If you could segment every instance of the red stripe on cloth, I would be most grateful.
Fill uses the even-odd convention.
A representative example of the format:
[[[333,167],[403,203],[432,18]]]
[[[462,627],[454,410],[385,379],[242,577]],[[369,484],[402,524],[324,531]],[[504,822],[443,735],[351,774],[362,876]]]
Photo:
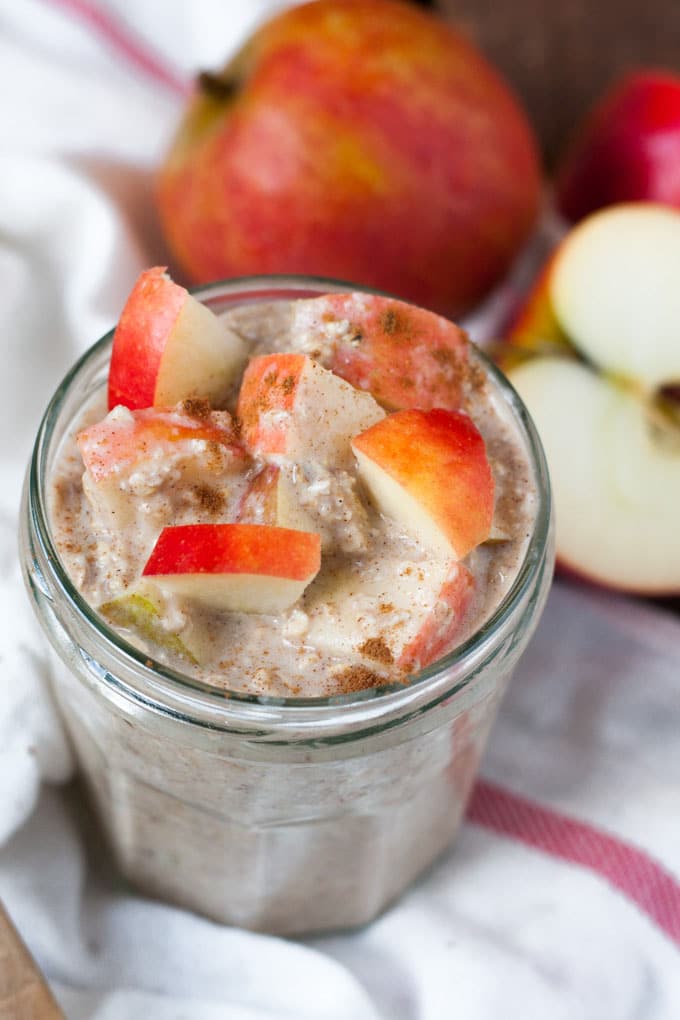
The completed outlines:
[[[680,884],[664,867],[645,852],[631,844],[589,825],[524,798],[494,784],[482,780],[477,783],[467,809],[468,820],[499,834],[517,839],[525,844],[568,862],[587,868],[599,875],[638,906],[676,945],[680,946]]]
[[[61,8],[89,26],[114,50],[132,66],[141,71],[148,77],[165,86],[175,93],[184,97],[191,91],[191,85],[165,65],[161,58],[157,57],[146,44],[137,38],[119,22],[97,5],[86,0],[47,0],[52,6]]]

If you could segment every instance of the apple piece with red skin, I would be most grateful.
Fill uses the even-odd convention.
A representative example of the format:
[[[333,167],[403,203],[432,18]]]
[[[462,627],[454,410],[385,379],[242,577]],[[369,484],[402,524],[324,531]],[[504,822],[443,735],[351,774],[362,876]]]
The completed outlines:
[[[601,207],[628,201],[653,201],[680,208],[680,76],[670,71],[653,69],[629,74],[614,84],[589,113],[562,160],[556,176],[555,191],[557,208],[566,219],[575,222]]]
[[[165,267],[154,267],[142,273],[131,291],[114,334],[108,385],[108,407],[122,405],[132,409],[172,405],[186,398],[204,398],[219,406],[223,403],[245,359],[244,342],[204,305],[166,275]]]
[[[320,538],[317,534],[263,525],[225,523],[172,526],[163,529],[143,570],[143,577],[152,579],[163,590],[191,600],[209,609],[233,612],[274,614],[285,610],[295,603],[320,570]]]
[[[459,408],[464,401],[464,391],[469,372],[469,342],[465,333],[449,320],[424,309],[382,296],[354,292],[327,295],[297,302],[294,307],[291,329],[294,335],[303,337],[306,349],[321,351],[323,363],[354,386],[371,393],[378,403],[390,411],[416,407],[428,410],[434,407]]]
[[[413,409],[395,412],[353,439],[352,448],[357,459],[360,476],[379,510],[416,534],[426,546],[450,558],[461,559],[490,536],[494,507],[494,481],[483,438],[470,418],[461,412],[438,409],[427,411]]]
[[[404,674],[416,672],[450,651],[463,627],[474,590],[474,578],[466,566],[459,562],[438,558],[433,560],[383,559],[378,563],[362,563],[337,575],[326,572],[304,598],[304,608],[309,620],[305,642],[343,663],[342,669],[358,666],[379,677],[394,678],[395,669]]]
[[[417,672],[436,661],[452,650],[456,637],[460,630],[473,595],[475,586],[474,577],[468,568],[462,563],[455,562],[450,565],[448,574],[437,594],[435,608],[426,616],[414,637],[402,648],[396,662],[398,667],[410,673]]]
[[[231,417],[227,412],[211,411],[204,402],[186,401],[173,408],[150,407],[131,411],[119,405],[102,420],[80,431],[76,439],[85,467],[95,483],[99,483],[128,474],[142,461],[152,458],[161,459],[185,449],[188,456],[200,453],[198,441],[211,452],[216,444],[234,458],[235,466],[244,464],[247,454],[238,441]]]
[[[289,353],[255,356],[249,363],[243,375],[237,408],[237,416],[241,424],[241,436],[247,447],[259,456],[280,456],[299,463],[309,458],[326,466],[343,466],[351,460],[350,441],[353,435],[384,417],[384,412],[370,394],[359,390],[303,354]]]
[[[538,336],[534,337],[536,354],[510,365],[508,374],[534,419],[546,450],[556,509],[557,564],[581,576],[612,588],[648,595],[674,594],[680,591],[680,531],[677,520],[680,503],[680,402],[676,388],[680,375],[678,328],[680,321],[680,211],[652,203],[629,203],[605,208],[582,221],[566,236],[551,260],[539,286],[568,345],[568,355],[543,350]],[[513,357],[513,339],[507,348]]]
[[[453,317],[474,306],[503,276],[534,226],[539,206],[540,174],[537,145],[528,120],[507,85],[477,49],[456,29],[414,5],[393,0],[317,0],[279,13],[259,28],[221,73],[202,75],[174,143],[159,173],[157,200],[162,225],[172,251],[195,282],[262,273],[309,274],[358,281]]]

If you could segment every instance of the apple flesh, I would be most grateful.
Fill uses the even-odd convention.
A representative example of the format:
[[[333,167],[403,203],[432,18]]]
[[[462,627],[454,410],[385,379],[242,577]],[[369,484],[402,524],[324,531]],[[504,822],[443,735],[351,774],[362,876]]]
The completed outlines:
[[[461,407],[468,370],[469,343],[464,332],[447,319],[403,302],[375,295],[349,293],[328,295],[298,302],[294,307],[292,331],[303,338],[307,349],[319,348],[323,353],[323,361],[337,374],[357,388],[369,391],[378,403],[389,410],[441,407],[455,409]]]
[[[561,565],[602,584],[641,594],[656,594],[680,590],[680,430],[667,445],[658,431],[664,427],[648,417],[638,398],[580,363],[554,358],[537,358],[518,367],[512,374],[512,381],[530,410],[539,431],[549,463],[557,517],[558,554]]]
[[[501,77],[461,33],[415,5],[387,0],[320,0],[286,9],[261,26],[220,74],[203,74],[171,150],[160,171],[157,194],[160,217],[169,245],[188,274],[197,282],[258,273],[315,274],[367,284],[454,317],[475,305],[504,274],[533,227],[539,206],[540,174],[536,143],[527,118]]]
[[[164,527],[143,570],[143,577],[152,579],[162,590],[191,600],[212,610],[235,612],[273,614],[289,608],[302,594],[320,570],[320,537],[316,534],[262,525],[227,523]]]
[[[490,536],[494,506],[494,482],[483,439],[471,419],[462,413],[440,409],[425,411],[414,409],[394,413],[353,439],[352,447],[358,462],[359,474],[380,511],[416,533],[426,546],[450,558],[461,559]]]
[[[108,385],[108,408],[120,405],[133,409],[172,405],[186,398],[204,398],[219,406],[223,403],[245,359],[244,342],[206,307],[168,277],[163,267],[154,267],[141,274],[129,296],[114,334]]]
[[[350,443],[352,436],[384,417],[384,412],[370,395],[357,389],[303,354],[270,354],[253,358],[244,372],[236,413],[241,424],[241,435],[248,449],[261,456],[281,456],[298,463],[308,459],[327,466],[344,466],[351,460]]]
[[[640,200],[655,201],[680,208],[680,76],[669,71],[653,71],[632,73],[615,84],[589,114],[563,159],[556,178],[556,204],[563,216],[572,221],[577,221],[599,208],[617,203]]]
[[[587,578],[615,588],[643,594],[670,594],[680,591],[680,530],[677,523],[680,494],[680,403],[676,389],[680,374],[678,267],[680,263],[680,212],[654,203],[629,203],[600,210],[577,225],[559,246],[529,300],[529,307],[547,307],[560,335],[562,347],[550,345],[550,331],[512,335],[498,357],[534,419],[546,450],[556,506],[558,563]],[[542,321],[528,315],[524,324]]]
[[[551,273],[550,292],[555,314],[565,333],[582,353],[604,371],[624,377],[650,390],[680,378],[680,211],[649,203],[628,203],[596,213],[573,229],[557,251]]]

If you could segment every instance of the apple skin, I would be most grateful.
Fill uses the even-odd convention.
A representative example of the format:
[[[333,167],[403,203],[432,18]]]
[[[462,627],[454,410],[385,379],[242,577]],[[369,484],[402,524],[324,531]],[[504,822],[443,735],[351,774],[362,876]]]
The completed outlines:
[[[566,357],[577,356],[574,348],[558,320],[550,293],[550,285],[555,262],[562,245],[558,245],[539,272],[528,293],[508,325],[503,339],[492,344],[490,350],[493,359],[506,374],[527,359],[540,355],[560,354]]]
[[[289,9],[263,25],[219,75],[203,75],[158,178],[157,199],[163,229],[176,258],[195,282],[259,273],[315,274],[368,284],[449,316],[458,315],[476,303],[502,277],[534,225],[539,205],[540,173],[536,142],[524,112],[499,75],[465,38],[427,12],[397,0],[318,0]]]
[[[319,571],[321,563],[321,544],[319,534],[263,525],[234,523],[169,526],[163,529],[141,575],[156,581],[161,588],[192,599],[213,609],[231,611],[275,613],[292,605]]]
[[[465,332],[449,320],[418,307],[378,295],[359,293],[333,294],[298,302],[294,311],[293,329],[302,332],[309,341],[318,339],[321,347],[331,338],[330,369],[353,386],[371,393],[380,405],[390,410],[418,407],[426,410],[434,407],[457,408],[463,405],[465,384],[469,376],[469,342]]]
[[[165,267],[154,267],[143,272],[137,280],[128,298],[115,331],[108,381],[108,409],[120,405],[135,409],[151,407],[155,402],[156,388],[160,365],[168,338],[172,333],[187,298],[187,291],[170,280],[165,274]]]
[[[658,202],[680,208],[680,76],[669,71],[651,70],[631,74],[618,81],[601,99],[586,118],[560,164],[556,177],[555,190],[557,208],[568,221],[576,222],[600,207],[627,201],[644,200]]]

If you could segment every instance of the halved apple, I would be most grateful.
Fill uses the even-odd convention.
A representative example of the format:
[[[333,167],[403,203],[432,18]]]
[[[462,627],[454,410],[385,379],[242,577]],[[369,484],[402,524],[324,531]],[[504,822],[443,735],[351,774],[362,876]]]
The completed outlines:
[[[464,332],[448,320],[431,312],[390,298],[358,293],[332,294],[296,303],[292,328],[296,336],[302,337],[306,350],[320,349],[322,362],[357,388],[369,391],[381,405],[390,410],[414,407],[429,409],[435,407],[458,408],[462,405],[464,385],[467,378],[469,342]]]
[[[121,404],[131,409],[170,405],[189,397],[206,398],[216,405],[223,404],[245,360],[245,348],[242,339],[207,308],[167,276],[164,267],[154,267],[141,274],[129,296],[114,334],[108,385],[108,408]]]
[[[243,440],[250,449],[261,455],[280,455],[299,463],[309,458],[326,466],[344,466],[351,460],[349,444],[352,436],[384,417],[384,412],[369,393],[362,392],[303,354],[267,354],[253,358],[244,373],[236,412],[241,423]]]
[[[558,553],[561,564],[600,583],[635,592],[652,594],[680,590],[680,430],[665,432],[665,425],[649,415],[639,397],[580,363],[554,358],[538,358],[516,368],[511,379],[530,410],[539,431],[549,462],[557,517]]]
[[[143,570],[143,576],[154,580],[161,589],[190,599],[211,609],[247,613],[278,613],[292,605],[318,573],[320,566],[320,539],[317,534],[263,525],[226,523],[164,527]]]
[[[574,228],[557,249],[537,290],[550,302],[555,320],[568,346],[568,355],[547,353],[538,333],[523,347],[531,356],[511,365],[508,373],[536,422],[546,450],[555,496],[558,562],[578,573],[606,585],[638,593],[661,594],[680,591],[680,402],[676,388],[680,380],[680,212],[652,203],[632,203],[610,207],[587,218]],[[513,354],[514,337],[499,358]]]
[[[352,440],[352,448],[357,458],[359,473],[379,510],[417,534],[426,545],[447,557],[462,559],[477,545],[487,539],[491,531],[494,506],[494,481],[481,434],[468,416],[460,412],[437,409],[427,411],[412,409],[393,413]]]
[[[557,251],[550,276],[549,289],[556,317],[565,333],[582,354],[601,369],[618,377],[622,376],[649,390],[680,379],[680,212],[661,205],[640,202],[610,207],[589,217],[570,232]]]

